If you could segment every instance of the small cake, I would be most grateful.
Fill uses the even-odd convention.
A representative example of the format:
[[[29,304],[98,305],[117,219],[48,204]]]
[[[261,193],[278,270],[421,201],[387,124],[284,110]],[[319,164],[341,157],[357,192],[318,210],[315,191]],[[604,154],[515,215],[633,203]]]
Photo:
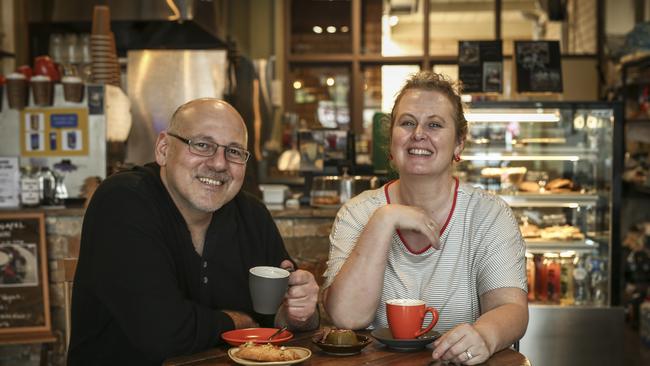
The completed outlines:
[[[336,345],[346,345],[350,346],[360,344],[356,335],[353,330],[331,328],[325,327],[322,332],[321,343]]]

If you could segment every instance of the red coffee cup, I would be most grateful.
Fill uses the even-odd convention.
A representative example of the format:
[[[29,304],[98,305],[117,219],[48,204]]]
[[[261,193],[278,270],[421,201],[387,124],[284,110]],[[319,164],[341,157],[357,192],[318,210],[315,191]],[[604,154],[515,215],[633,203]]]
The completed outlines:
[[[438,311],[432,307],[426,307],[425,301],[413,299],[391,299],[386,302],[386,310],[390,332],[394,339],[414,339],[430,331],[437,322],[439,318]],[[426,328],[422,329],[424,319],[427,312],[431,313],[432,319],[430,323]]]

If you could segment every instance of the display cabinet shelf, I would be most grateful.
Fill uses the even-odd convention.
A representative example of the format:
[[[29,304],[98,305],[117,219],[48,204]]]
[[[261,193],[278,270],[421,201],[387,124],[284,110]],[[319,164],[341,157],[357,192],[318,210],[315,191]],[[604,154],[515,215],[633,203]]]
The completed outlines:
[[[581,252],[589,252],[597,249],[598,243],[590,239],[580,240],[556,240],[534,239],[527,238],[525,240],[527,252],[535,254],[549,252],[564,252],[568,251]]]
[[[475,161],[491,161],[495,160],[512,161],[574,161],[587,160],[589,161],[597,159],[597,151],[594,149],[578,148],[555,148],[549,147],[545,148],[541,147],[529,148],[525,150],[521,149],[514,149],[511,151],[505,151],[505,148],[471,148],[465,149],[461,157],[462,160]]]
[[[512,195],[499,195],[512,207],[557,207],[576,208],[582,206],[587,206],[596,205],[600,198],[600,196],[592,194],[549,193],[541,193],[537,194],[533,193],[519,193]]]

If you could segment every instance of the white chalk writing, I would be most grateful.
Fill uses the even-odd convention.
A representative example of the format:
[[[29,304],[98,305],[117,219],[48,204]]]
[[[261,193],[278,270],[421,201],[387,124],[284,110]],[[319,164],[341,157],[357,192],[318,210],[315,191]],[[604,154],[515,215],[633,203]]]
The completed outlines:
[[[0,294],[0,300],[9,304],[17,300],[19,300],[23,299],[23,296],[19,294]]]
[[[6,314],[0,314],[0,319],[23,320],[30,319],[32,316],[32,314],[26,313],[12,313]]]
[[[24,229],[25,227],[24,223],[20,221],[11,221],[7,222],[0,222],[0,230],[9,230],[9,231],[17,229]]]

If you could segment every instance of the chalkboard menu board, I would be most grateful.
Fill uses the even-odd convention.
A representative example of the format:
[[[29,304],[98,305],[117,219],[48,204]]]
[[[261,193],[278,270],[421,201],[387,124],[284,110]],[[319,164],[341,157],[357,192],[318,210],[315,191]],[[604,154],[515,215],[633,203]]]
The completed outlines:
[[[467,93],[502,93],[503,68],[502,41],[459,41],[459,57],[458,61],[459,69],[459,78],[463,85],[463,91]]]
[[[0,213],[0,335],[6,336],[12,334],[41,333],[51,331],[51,326],[49,308],[49,300],[47,262],[45,246],[45,236],[44,217],[43,213]]]
[[[559,93],[563,92],[561,61],[561,55],[559,41],[515,41],[515,56],[517,87],[517,91],[521,93],[528,92],[554,92]]]

